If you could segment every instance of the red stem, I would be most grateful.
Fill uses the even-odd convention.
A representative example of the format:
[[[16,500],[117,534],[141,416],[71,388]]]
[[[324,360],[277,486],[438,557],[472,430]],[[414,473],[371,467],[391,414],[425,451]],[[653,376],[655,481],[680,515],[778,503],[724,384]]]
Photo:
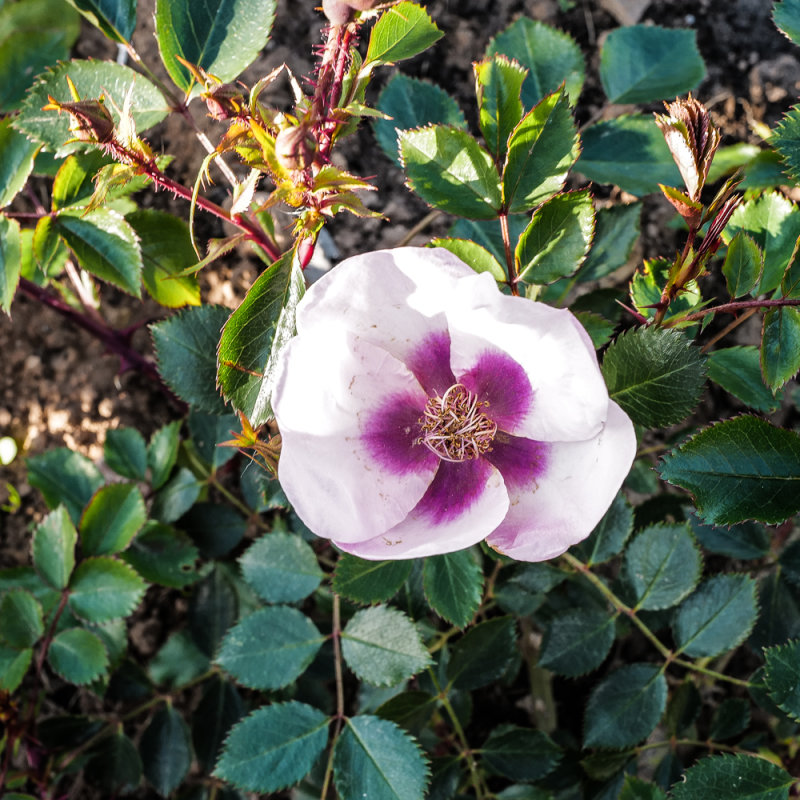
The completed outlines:
[[[780,298],[772,300],[757,300],[733,302],[709,308],[681,317],[668,321],[671,323],[679,323],[690,322],[701,319],[705,316],[712,313],[737,313],[742,310],[753,308],[766,308],[781,307],[800,306],[800,298]]]

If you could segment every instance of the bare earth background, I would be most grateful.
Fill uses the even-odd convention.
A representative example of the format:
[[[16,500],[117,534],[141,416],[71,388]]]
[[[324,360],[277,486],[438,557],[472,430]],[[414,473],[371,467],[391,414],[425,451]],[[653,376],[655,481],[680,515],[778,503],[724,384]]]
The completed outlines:
[[[426,7],[446,36],[430,51],[400,67],[404,72],[439,83],[458,99],[472,127],[476,127],[471,62],[480,58],[490,38],[523,14],[570,32],[587,56],[587,81],[576,112],[580,125],[597,116],[604,101],[597,75],[599,47],[608,31],[621,24],[644,23],[697,30],[699,48],[709,70],[696,94],[710,109],[723,134],[723,145],[739,141],[760,142],[752,127],[760,122],[772,126],[797,98],[800,85],[798,50],[775,29],[770,16],[772,3],[767,0],[579,0],[568,11],[562,11],[557,0],[432,0]],[[120,426],[136,426],[146,437],[177,414],[161,392],[138,373],[119,374],[117,358],[104,353],[103,346],[47,308],[21,297],[13,303],[11,319],[0,314],[0,436],[13,436],[20,445],[20,458],[0,471],[0,503],[4,502],[4,484],[11,481],[22,494],[23,510],[12,516],[0,512],[0,567],[27,562],[27,530],[44,509],[39,497],[25,484],[23,456],[64,445],[99,461],[106,432]],[[378,149],[368,126],[339,146],[337,158],[353,173],[370,177],[379,189],[366,200],[387,215],[388,221],[362,220],[343,214],[328,228],[339,257],[399,244],[428,212],[425,205],[404,187],[401,174]],[[322,19],[312,0],[279,0],[274,35],[260,58],[242,78],[249,85],[283,61],[299,76],[310,73],[312,47],[319,42]],[[201,273],[204,300],[235,307],[258,274],[259,263],[244,249],[225,262]],[[177,156],[169,172],[191,186],[205,153],[181,119],[172,119],[146,134],[154,147]],[[654,196],[645,201],[641,247],[635,255],[639,264],[642,256],[670,255],[676,246],[675,234],[663,226],[672,215],[665,201]],[[167,313],[150,300],[142,304],[107,286],[100,287],[103,313],[117,328],[155,320]],[[135,46],[154,70],[159,71],[157,48],[152,33],[152,0],[141,0]],[[74,57],[116,58],[116,48],[86,24]],[[188,206],[175,206],[167,196],[144,192],[141,204],[172,208],[188,218]],[[447,229],[447,220],[441,216],[411,239],[419,245]],[[224,235],[221,224],[203,219],[198,228],[201,238]],[[152,348],[145,326],[135,337],[135,345],[147,353]],[[207,192],[216,202],[226,202],[222,180]],[[391,73],[387,70],[371,87],[371,100]],[[224,130],[206,122],[213,142]],[[43,199],[47,197],[46,183],[33,183]],[[606,187],[595,187],[598,195],[608,195]],[[199,120],[205,111],[198,107],[193,110]]]

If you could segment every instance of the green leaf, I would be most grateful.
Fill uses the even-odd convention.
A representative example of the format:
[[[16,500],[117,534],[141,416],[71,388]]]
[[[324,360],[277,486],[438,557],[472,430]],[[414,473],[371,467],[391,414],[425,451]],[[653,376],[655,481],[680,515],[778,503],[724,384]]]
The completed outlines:
[[[481,245],[471,240],[451,238],[436,238],[431,241],[432,247],[440,247],[448,250],[459,258],[477,273],[488,272],[500,283],[504,282],[507,278],[506,271],[491,252]]]
[[[469,549],[446,554],[425,558],[423,570],[423,590],[432,610],[444,619],[460,628],[466,627],[473,618],[479,607],[482,599],[484,579],[482,567]]]
[[[260,538],[249,547],[239,559],[239,564],[244,578],[267,603],[293,603],[304,599],[318,587],[323,577],[316,555],[311,547],[296,534],[274,532]]]
[[[148,518],[144,499],[138,487],[133,484],[115,483],[101,488],[92,499],[82,516],[79,529],[82,548],[85,556],[112,555],[125,549]]]
[[[252,63],[267,43],[275,15],[276,0],[210,0],[200,5],[187,0],[157,0],[155,18],[156,37],[162,61],[170,77],[179,88],[187,93],[192,89],[194,81],[188,70],[178,61],[178,57],[202,68],[225,82],[232,81]]]
[[[75,153],[62,161],[54,180],[51,195],[52,210],[56,211],[71,206],[81,206],[83,211],[88,204],[95,190],[95,179],[102,168],[112,162],[108,156],[100,149],[94,149],[89,151]]]
[[[774,570],[761,578],[758,585],[759,613],[748,644],[754,651],[784,643],[791,639],[800,637],[800,606],[795,588],[788,583],[780,570]]]
[[[753,519],[769,524],[778,524],[800,510],[800,438],[796,433],[774,427],[765,420],[751,416],[741,416],[711,426],[685,442],[663,459],[660,466],[661,477],[668,482],[686,489],[693,494],[702,519],[711,524],[730,524]]]
[[[737,646],[747,637],[756,620],[757,610],[755,581],[744,575],[725,574],[715,576],[705,581],[679,608],[673,619],[673,630],[680,651],[691,657],[716,656]]]
[[[89,212],[82,209],[70,208],[61,211],[53,219],[54,230],[58,232],[73,252],[80,265],[90,273],[138,298],[141,294],[141,281],[142,259],[138,238],[133,229],[118,212],[105,208],[99,208]]]
[[[142,75],[129,67],[109,61],[73,60],[61,63],[42,74],[27,95],[13,126],[34,140],[43,144],[45,149],[60,157],[86,146],[75,142],[70,133],[68,115],[43,110],[50,95],[60,102],[72,102],[66,76],[73,81],[82,99],[96,99],[103,95],[107,98],[106,106],[118,123],[119,117],[114,105],[122,110],[128,97],[137,132],[141,133],[161,121],[168,112],[167,103],[156,87]]]
[[[180,713],[174,709],[171,703],[167,703],[157,710],[142,734],[139,747],[145,777],[162,797],[167,797],[179,786],[187,774],[192,763],[192,756],[188,730]]]
[[[700,543],[707,550],[734,558],[744,560],[761,558],[769,552],[770,546],[770,535],[763,526],[753,522],[748,522],[728,527],[716,527],[701,524],[693,514],[689,519],[693,532]]]
[[[31,647],[37,642],[44,632],[43,614],[41,605],[31,593],[21,588],[12,590],[3,595],[0,604],[0,641],[14,649],[21,650]]]
[[[73,522],[77,524],[85,506],[104,482],[102,475],[94,464],[87,457],[66,448],[55,448],[28,459],[28,480],[31,485],[40,490],[48,507],[52,509],[61,504],[65,506]]]
[[[164,426],[153,433],[149,442],[147,452],[147,464],[151,471],[150,482],[153,489],[158,489],[165,483],[177,460],[181,422],[177,420]]]
[[[610,342],[612,336],[617,326],[617,324],[606,319],[600,314],[589,311],[576,311],[575,316],[586,331],[590,338],[595,349],[600,349]]]
[[[508,140],[513,130],[522,118],[524,110],[521,99],[521,88],[527,72],[523,67],[501,55],[496,55],[481,62],[473,64],[479,110],[479,126],[485,142],[489,150],[499,163],[505,160]]]
[[[241,684],[250,688],[265,689],[276,689],[290,684],[304,672],[314,658],[325,639],[308,617],[297,609],[285,606],[274,606],[260,609],[242,620],[225,635],[216,662]]]
[[[409,690],[393,696],[387,701],[383,703],[375,710],[375,714],[383,719],[391,721],[412,733],[423,728],[428,722],[437,706],[437,699],[427,692],[419,690]]]
[[[774,5],[772,13],[774,23],[790,40],[796,44],[800,44],[800,2],[797,0],[777,0]]]
[[[32,661],[33,650],[29,648],[21,651],[0,645],[0,690],[14,693],[21,683]]]
[[[70,583],[69,609],[78,617],[94,623],[98,623],[129,615],[140,601],[146,588],[144,581],[131,567],[115,558],[106,556],[101,556],[83,560],[74,571]]]
[[[17,289],[21,272],[22,258],[20,231],[19,223],[15,220],[0,215],[0,308],[8,314]]]
[[[687,524],[679,525],[660,524],[648,527],[636,536],[626,550],[625,557],[626,580],[633,592],[636,609],[654,610],[672,607],[689,595],[695,588],[700,578],[702,559]]]
[[[98,636],[83,628],[68,628],[54,637],[48,650],[48,661],[53,670],[65,680],[76,685],[85,685],[99,678],[108,668],[108,657],[105,647]]]
[[[779,287],[792,255],[797,240],[800,235],[800,211],[788,198],[775,190],[747,200],[737,207],[722,234],[722,239],[729,244],[740,230],[750,236],[763,253],[764,268],[760,280],[751,293],[755,295],[771,292]]]
[[[663,136],[650,115],[626,115],[588,126],[582,132],[583,150],[575,168],[588,178],[599,183],[614,184],[624,191],[637,196],[641,196],[658,191],[658,185],[680,185],[681,177]]]
[[[101,788],[113,796],[121,792],[130,794],[138,787],[142,774],[142,762],[135,745],[122,731],[118,730],[100,741],[99,745],[91,750],[91,758],[86,767],[86,775],[91,783],[99,784]]]
[[[640,233],[641,203],[636,202],[601,208],[596,212],[595,223],[595,230],[590,251],[578,274],[578,281],[593,281],[610,274],[627,263]]]
[[[550,621],[543,637],[538,665],[565,677],[577,677],[596,669],[604,661],[615,639],[615,617],[602,609],[587,608],[567,610],[554,616]]]
[[[397,686],[410,678],[430,663],[430,657],[410,619],[399,610],[381,606],[357,611],[349,621],[342,633],[342,654],[347,664],[360,679],[374,686]]]
[[[210,667],[209,659],[197,646],[185,630],[171,635],[147,665],[147,673],[149,677],[155,684],[179,687],[184,685],[207,673]]]
[[[556,766],[562,757],[562,749],[541,731],[509,725],[503,725],[494,729],[480,750],[483,762],[494,772],[515,781],[537,781],[549,774]]]
[[[301,270],[291,251],[266,270],[255,282],[242,302],[225,324],[219,344],[219,365],[217,377],[221,390],[234,407],[244,413],[255,428],[272,417],[270,398],[274,388],[277,365],[282,350],[295,333],[295,313],[297,305],[305,292],[305,282]]]
[[[143,481],[146,475],[147,465],[147,449],[144,439],[137,429],[131,428],[120,428],[107,431],[104,446],[104,459],[107,466],[121,476],[135,480]]]
[[[399,160],[397,137],[399,131],[416,128],[435,123],[439,123],[461,129],[466,129],[467,125],[463,113],[454,99],[441,88],[429,82],[410,77],[397,71],[390,79],[379,95],[375,108],[392,118],[388,119],[377,118],[372,122],[376,139],[383,152],[392,160]]]
[[[188,309],[172,317],[150,326],[161,376],[173,392],[193,407],[210,413],[226,414],[225,402],[215,389],[217,368],[216,353],[220,332],[230,315],[230,309],[217,305],[206,305]]]
[[[516,61],[529,72],[522,86],[522,100],[526,109],[537,105],[546,95],[556,91],[563,82],[571,104],[576,104],[582,88],[585,76],[584,58],[578,45],[571,36],[553,27],[527,17],[521,16],[488,43],[486,54],[487,58],[499,53]]]
[[[370,37],[364,65],[384,63],[388,64],[413,57],[430,47],[444,35],[423,8],[411,2],[402,2],[383,13],[373,28]]]
[[[135,29],[136,21],[137,0],[67,0],[78,10],[94,25],[100,29],[105,35],[114,41],[122,43],[129,42]]]
[[[584,747],[624,748],[634,746],[647,737],[658,723],[666,707],[667,685],[662,668],[652,664],[637,663],[623,666],[604,679],[595,687],[587,704],[584,725]]]
[[[690,29],[668,29],[658,26],[635,25],[612,29],[602,48],[600,64],[600,78],[607,97],[613,103],[647,103],[684,94],[694,89],[706,75],[705,64],[697,49],[696,32]]]
[[[716,708],[709,730],[709,740],[714,741],[722,741],[736,737],[746,730],[750,722],[750,703],[742,698],[727,698]]]
[[[186,268],[196,263],[197,258],[191,243],[188,225],[180,219],[171,214],[153,209],[140,209],[125,217],[140,239],[143,265],[142,280],[148,293],[161,305],[172,308],[189,305],[197,306],[201,305],[199,285],[194,275],[180,275]]]
[[[181,467],[165,485],[159,490],[154,499],[150,512],[152,518],[163,523],[170,523],[175,521],[191,509],[198,498],[203,485],[187,467]]]
[[[180,526],[190,537],[197,546],[203,556],[207,558],[216,558],[230,552],[243,539],[247,526],[247,520],[231,506],[207,502],[200,502],[193,505],[180,519]]]
[[[449,233],[460,240],[468,240],[482,246],[492,254],[499,264],[505,264],[506,260],[504,243],[501,226],[499,220],[469,220],[461,217],[451,227]],[[508,216],[509,237],[511,242],[517,242],[529,221],[529,216],[525,214]],[[505,268],[503,272],[503,280],[505,280]]]
[[[229,446],[219,446],[224,442],[229,441],[234,434],[241,431],[241,423],[235,414],[215,415],[193,410],[189,413],[188,424],[192,442],[198,454],[210,467],[214,473],[236,455],[236,449]]]
[[[332,586],[334,592],[353,602],[365,605],[386,602],[394,596],[411,573],[413,562],[409,560],[369,561],[347,554],[341,554],[334,572]]]
[[[789,110],[773,129],[770,141],[781,158],[782,165],[796,182],[800,174],[800,106],[795,105]],[[796,31],[800,34],[800,25]]]
[[[766,663],[766,682],[771,698],[784,712],[797,721],[800,721],[800,640],[794,640],[783,645],[768,648],[764,652]]]
[[[180,589],[199,578],[194,568],[199,555],[197,549],[185,534],[170,527],[150,520],[122,556],[123,560],[134,568],[136,572],[149,582]]]
[[[531,614],[539,608],[545,600],[548,593],[567,578],[565,573],[545,563],[535,563],[515,567],[511,578],[501,583],[495,591],[495,595],[502,610],[521,616],[526,616]]]
[[[409,187],[430,205],[445,212],[474,219],[493,219],[497,217],[501,204],[499,177],[490,154],[467,132],[450,126],[434,125],[419,129],[402,131],[398,135],[399,148]]]
[[[763,270],[763,255],[760,249],[753,239],[742,231],[738,231],[730,241],[722,269],[731,298],[736,298],[746,295],[751,292],[758,282]]]
[[[678,331],[655,327],[644,327],[625,332],[608,348],[602,364],[602,370],[612,399],[617,402],[636,424],[652,427],[663,427],[679,422],[693,411],[703,390],[705,379],[705,357]]]
[[[663,288],[669,279],[672,265],[666,258],[644,259],[642,267],[635,272],[630,282],[630,296],[635,309],[648,320],[652,321],[657,313],[656,305],[661,301]],[[680,294],[669,304],[664,319],[669,320],[679,318],[697,308],[703,302],[696,280],[689,280]]]
[[[450,660],[447,666],[447,679],[454,688],[468,691],[488,684],[500,678],[514,659],[516,652],[516,628],[513,618],[506,616],[491,619],[474,626],[453,646]]]
[[[740,754],[705,757],[686,771],[681,782],[676,783],[671,790],[671,800],[701,800],[712,796],[723,797],[727,800],[787,800],[790,788],[794,782],[793,778],[777,765],[763,758]]]
[[[23,187],[32,171],[34,158],[38,149],[37,145],[11,127],[11,117],[0,120],[0,208],[7,206]],[[0,16],[4,10],[0,8]]]
[[[36,272],[31,278],[41,284],[45,283],[47,278],[52,278],[60,275],[70,254],[69,249],[56,231],[54,220],[50,215],[40,218],[35,227],[32,244],[33,256],[36,266]],[[37,275],[42,276],[37,279]]]
[[[66,587],[75,564],[75,545],[77,541],[77,533],[64,506],[60,506],[44,518],[35,530],[32,543],[33,562],[37,572],[46,582],[56,589],[62,589]]]
[[[212,769],[229,731],[244,715],[244,705],[239,693],[234,685],[217,677],[211,680],[202,697],[193,716],[192,733],[194,746],[198,761],[207,770]]]
[[[621,492],[614,499],[606,513],[587,539],[574,547],[573,552],[590,566],[607,561],[621,552],[624,545],[633,530],[633,509]]]
[[[342,800],[360,800],[365,797],[371,800],[423,800],[428,777],[427,765],[416,742],[390,721],[367,715],[359,715],[346,720],[346,725],[335,746],[333,766],[335,787]]]
[[[777,391],[800,370],[800,309],[790,306],[769,309],[763,319],[760,359],[762,372],[766,382],[773,391]]]
[[[504,207],[511,213],[528,211],[561,189],[569,171],[579,155],[579,138],[566,95],[562,89],[547,96],[525,115],[512,133],[508,142],[508,151],[502,175],[502,193]]]
[[[213,775],[243,790],[261,793],[275,792],[299,782],[310,770],[325,748],[328,738],[328,718],[321,711],[302,703],[294,701],[259,708],[235,726],[226,740],[222,754]]]
[[[647,782],[632,775],[626,774],[624,779],[624,783],[621,791],[619,795],[619,800],[667,800],[667,796],[659,787],[652,783]]]
[[[774,396],[765,384],[761,372],[759,350],[756,346],[736,346],[713,351],[708,354],[707,369],[708,377],[751,408],[766,414],[774,412],[780,406],[780,400]]]
[[[785,547],[780,556],[779,563],[782,569],[782,573],[784,577],[795,585],[800,586],[800,540],[796,540]]]
[[[236,620],[238,613],[238,599],[233,582],[221,565],[217,565],[203,580],[196,585],[194,593],[189,609],[189,627],[196,643],[207,656],[212,657],[216,651],[223,637]]]
[[[560,194],[547,201],[534,212],[531,222],[520,237],[515,254],[519,279],[527,283],[547,284],[574,274],[580,267],[587,255],[594,233],[594,211],[591,197],[587,190]]]

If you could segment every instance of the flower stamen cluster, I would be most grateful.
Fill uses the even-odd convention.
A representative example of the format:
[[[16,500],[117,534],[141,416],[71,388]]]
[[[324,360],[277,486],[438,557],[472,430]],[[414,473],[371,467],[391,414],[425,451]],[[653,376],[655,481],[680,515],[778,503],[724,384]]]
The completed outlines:
[[[440,458],[446,461],[457,463],[477,458],[489,451],[497,431],[497,425],[480,409],[490,404],[486,401],[480,401],[461,384],[453,384],[442,397],[436,396],[429,398],[419,422],[423,434],[416,440],[416,444],[423,444]]]

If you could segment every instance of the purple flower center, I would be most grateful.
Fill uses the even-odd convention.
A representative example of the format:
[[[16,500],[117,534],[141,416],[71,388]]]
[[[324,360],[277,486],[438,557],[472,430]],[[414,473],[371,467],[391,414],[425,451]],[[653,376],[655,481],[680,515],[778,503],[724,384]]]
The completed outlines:
[[[444,395],[429,398],[419,421],[422,435],[414,443],[421,443],[443,460],[456,463],[477,458],[489,451],[497,431],[497,424],[480,409],[489,405],[487,401],[480,401],[476,395],[468,391],[462,384],[456,383],[448,388]]]

